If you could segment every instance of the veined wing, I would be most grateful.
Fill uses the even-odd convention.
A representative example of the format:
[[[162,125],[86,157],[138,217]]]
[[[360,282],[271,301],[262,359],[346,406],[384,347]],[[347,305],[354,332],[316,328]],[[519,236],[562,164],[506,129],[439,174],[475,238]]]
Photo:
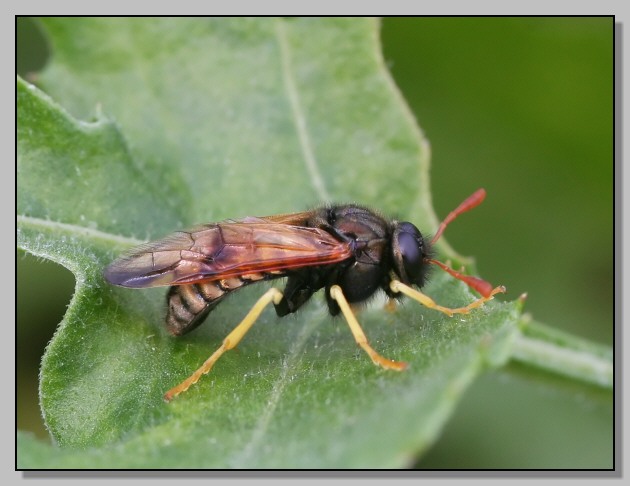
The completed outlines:
[[[272,222],[271,218],[250,218],[240,220],[202,225],[187,231],[179,231],[163,239],[141,245],[108,266],[103,275],[112,284],[135,288],[185,284],[222,279],[253,273],[260,273],[334,263],[345,260],[353,254],[349,242],[341,241],[322,229]]]

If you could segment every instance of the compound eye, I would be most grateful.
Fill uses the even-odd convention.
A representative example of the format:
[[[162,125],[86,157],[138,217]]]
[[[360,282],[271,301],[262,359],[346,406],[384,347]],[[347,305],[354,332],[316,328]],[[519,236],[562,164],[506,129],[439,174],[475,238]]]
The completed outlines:
[[[400,223],[396,244],[400,255],[405,272],[410,282],[417,282],[422,275],[422,271],[424,255],[423,240],[421,235],[417,228],[410,223]]]

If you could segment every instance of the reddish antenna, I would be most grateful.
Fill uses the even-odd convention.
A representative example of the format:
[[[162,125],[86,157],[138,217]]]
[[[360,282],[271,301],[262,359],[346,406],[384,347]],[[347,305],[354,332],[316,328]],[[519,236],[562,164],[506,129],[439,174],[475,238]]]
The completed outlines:
[[[449,223],[450,223],[461,214],[474,208],[483,202],[486,196],[486,191],[481,187],[465,200],[454,210],[450,212],[440,225],[436,233],[431,240],[431,244],[435,243],[443,233]]]
[[[435,264],[455,278],[461,280],[484,297],[488,298],[496,293],[505,292],[505,288],[501,286],[494,289],[490,283],[482,279],[472,276],[468,276],[454,270],[442,262],[432,259],[425,259],[426,263]],[[466,199],[454,210],[450,212],[440,225],[437,231],[431,240],[431,244],[435,243],[440,237],[448,225],[461,214],[474,208],[480,204],[485,199],[486,193],[485,189],[481,188],[476,191]]]
[[[456,271],[439,261],[431,259],[426,259],[425,261],[438,266],[451,275],[467,284],[470,287],[485,297],[490,296],[493,291],[493,286],[488,282],[482,279],[472,276],[464,275]]]

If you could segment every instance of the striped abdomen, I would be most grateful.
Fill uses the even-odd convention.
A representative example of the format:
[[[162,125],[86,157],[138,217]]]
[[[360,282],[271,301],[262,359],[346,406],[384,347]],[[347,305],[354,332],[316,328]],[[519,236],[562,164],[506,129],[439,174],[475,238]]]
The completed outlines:
[[[207,316],[229,293],[239,289],[246,285],[260,281],[283,277],[285,272],[276,271],[263,273],[252,273],[230,278],[198,283],[172,286],[167,295],[167,303],[168,307],[166,319],[167,330],[174,335],[182,335],[192,330],[202,323]]]

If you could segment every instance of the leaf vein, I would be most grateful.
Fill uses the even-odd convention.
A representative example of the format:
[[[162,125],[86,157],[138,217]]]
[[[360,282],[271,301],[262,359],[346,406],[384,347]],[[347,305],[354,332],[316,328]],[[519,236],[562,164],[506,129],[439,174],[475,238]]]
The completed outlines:
[[[108,233],[94,229],[67,223],[22,215],[17,215],[17,221],[18,225],[21,223],[26,225],[54,230],[60,230],[83,236],[87,236],[126,245],[138,245],[144,243],[144,241],[129,237]]]
[[[304,347],[308,339],[315,329],[316,325],[311,322],[310,325],[304,325],[290,349],[288,355],[287,359],[283,360],[281,372],[272,389],[268,401],[268,405],[258,421],[250,439],[237,459],[238,465],[233,465],[233,467],[242,467],[251,464],[251,457],[260,457],[260,451],[256,451],[258,444],[268,436],[267,432],[272,419],[280,402],[280,399],[291,380],[289,372],[296,368]]]
[[[305,116],[294,77],[289,44],[285,27],[285,23],[282,19],[276,22],[276,34],[280,48],[283,80],[289,101],[304,161],[311,180],[319,198],[324,202],[330,201],[330,197],[326,187],[325,182],[319,169],[310,138]]]

